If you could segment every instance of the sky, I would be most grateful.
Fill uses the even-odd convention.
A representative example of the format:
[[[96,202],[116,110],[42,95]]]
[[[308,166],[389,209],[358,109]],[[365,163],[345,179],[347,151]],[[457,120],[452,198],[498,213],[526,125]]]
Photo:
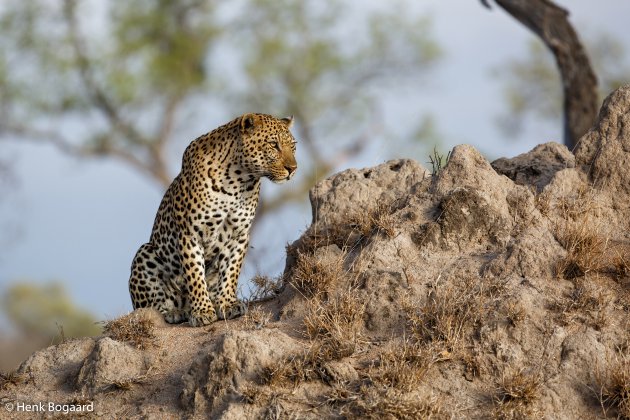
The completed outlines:
[[[131,261],[138,247],[148,240],[156,211],[163,193],[156,185],[121,164],[107,160],[78,161],[61,154],[49,146],[7,144],[2,152],[11,160],[15,182],[0,201],[0,291],[12,282],[25,280],[42,283],[54,280],[64,282],[73,299],[100,319],[109,319],[132,310],[127,288]],[[561,124],[532,123],[519,138],[508,138],[497,128],[496,119],[505,106],[496,72],[507,60],[524,57],[533,35],[498,7],[488,10],[477,1],[408,1],[404,3],[432,17],[434,37],[443,50],[443,59],[426,79],[421,91],[398,89],[395,94],[384,93],[381,105],[385,118],[392,126],[403,126],[418,116],[418,108],[432,114],[444,141],[440,148],[446,150],[460,143],[472,144],[490,159],[524,153],[540,143],[561,139]],[[311,221],[310,208],[303,206],[282,211],[255,232],[251,246],[265,251],[257,261],[249,261],[241,276],[242,285],[256,273],[274,276],[280,274],[284,265],[284,244],[297,239]],[[565,0],[558,3],[570,9],[572,23],[590,33],[605,32],[617,38],[630,55],[630,33],[627,29],[630,2],[623,0]],[[396,154],[388,143],[381,142],[357,159],[345,162],[343,168],[373,166],[393,157],[413,157],[426,165],[427,157]],[[273,192],[290,184],[274,185],[266,180],[261,188]],[[224,122],[209,117],[208,131]],[[181,150],[171,156],[174,162],[180,162]]]

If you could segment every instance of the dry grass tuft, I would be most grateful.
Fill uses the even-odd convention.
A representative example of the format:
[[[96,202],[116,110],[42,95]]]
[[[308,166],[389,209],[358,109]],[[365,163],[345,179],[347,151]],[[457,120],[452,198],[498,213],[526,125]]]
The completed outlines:
[[[567,325],[575,321],[587,323],[596,329],[600,330],[609,323],[609,313],[608,308],[614,300],[610,290],[600,284],[601,278],[595,275],[584,277],[576,278],[572,280],[574,286],[569,295],[559,300],[553,307],[559,314],[561,322]]]
[[[246,383],[240,389],[240,396],[241,400],[247,404],[252,404],[261,403],[266,401],[266,395],[265,391],[258,386],[254,384]]]
[[[561,212],[561,221],[554,226],[554,235],[567,251],[566,256],[556,263],[556,274],[570,280],[593,274],[599,274],[606,275],[618,281],[627,277],[630,272],[630,242],[613,240],[613,234],[602,215],[599,203],[598,192],[593,189],[583,188],[578,190],[573,197],[561,197],[555,207]]]
[[[323,259],[319,258],[312,254],[308,253],[298,252],[296,264],[293,269],[293,273],[289,281],[293,285],[305,296],[311,298],[311,297],[326,298],[332,287],[342,279],[345,273],[343,265],[343,254],[337,258],[332,259],[328,258]]]
[[[293,259],[297,260],[299,254],[313,254],[318,248],[330,245],[335,243],[335,235],[332,234],[332,227],[328,226],[321,226],[315,223],[310,226],[302,235],[299,240],[292,244],[288,244],[286,248],[287,254],[287,259]]]
[[[146,349],[156,345],[157,338],[155,334],[155,321],[145,313],[140,314],[133,312],[119,318],[106,322],[104,328],[104,334],[117,341],[126,342],[139,349]]]
[[[91,397],[87,395],[82,392],[83,393],[77,394],[75,394],[68,402],[69,405],[85,405],[89,404],[94,401],[93,397]]]
[[[300,355],[294,355],[271,365],[262,368],[259,379],[261,385],[266,385],[272,388],[277,387],[282,387],[290,385],[296,385],[302,382],[319,378],[317,373],[319,369],[313,362],[314,358],[310,351],[304,354]]]
[[[384,203],[379,203],[376,207],[366,212],[360,212],[350,216],[347,225],[360,234],[360,242],[378,234],[382,234],[386,237],[391,238],[395,236],[396,230],[396,221],[393,213],[395,209],[393,205]]]
[[[438,360],[435,356],[439,353],[430,346],[426,346],[408,339],[403,339],[402,342],[397,342],[391,344],[381,351],[376,362],[371,365],[368,371],[371,381],[389,388],[394,388],[404,392],[408,392],[418,388],[432,364]]]
[[[29,378],[27,374],[23,373],[19,373],[16,371],[6,373],[0,372],[0,390],[6,390],[13,386],[16,386],[21,384],[26,383]]]
[[[379,234],[389,238],[396,236],[397,223],[394,214],[399,207],[397,202],[392,203],[380,203],[371,209],[358,211],[345,216],[343,220],[333,225],[321,226],[317,224],[312,224],[302,236],[299,241],[287,247],[287,257],[297,260],[301,254],[312,254],[319,248],[330,245],[337,245],[340,249],[345,251],[349,249],[364,245],[374,236]]]
[[[309,347],[303,354],[295,355],[263,369],[261,375],[262,384],[273,386],[284,386],[317,379],[328,383],[329,377],[326,367],[327,362],[351,356],[355,352],[363,324],[363,318],[365,307],[353,291],[348,291],[325,301],[314,299],[308,302],[307,314],[304,321],[307,336],[312,340]]]
[[[441,401],[434,397],[423,399],[416,396],[402,393],[394,389],[376,389],[372,387],[361,386],[357,392],[350,391],[342,388],[334,388],[327,398],[327,404],[333,407],[340,407],[339,413],[343,418],[352,419],[425,419],[448,418]]]
[[[534,204],[535,206],[543,216],[549,216],[551,212],[552,208],[552,199],[551,195],[548,191],[544,191],[540,193],[536,193],[535,186],[532,191],[534,194]]]
[[[142,375],[131,378],[123,380],[116,380],[112,381],[109,385],[105,387],[105,391],[112,392],[121,391],[125,392],[127,391],[131,391],[135,386],[140,385],[146,384],[148,380],[146,375]]]
[[[243,402],[250,404],[256,404],[265,408],[265,409],[260,418],[265,419],[296,418],[294,412],[292,417],[288,416],[283,406],[282,401],[286,398],[286,394],[282,392],[269,391],[269,390],[259,386],[251,384],[246,384],[242,387],[240,396]]]
[[[626,278],[630,276],[630,247],[626,244],[625,246],[614,249],[614,253],[612,259],[612,273],[614,276],[614,278],[618,280],[625,277]]]
[[[606,268],[606,255],[610,242],[610,236],[601,221],[597,217],[600,212],[600,207],[598,202],[597,193],[594,189],[585,187],[577,190],[574,195],[560,198],[556,204],[561,216],[561,221],[554,228],[556,237],[567,251],[566,256],[557,263],[556,268],[557,273],[567,279],[573,279],[594,272],[601,271]]]
[[[272,313],[264,310],[259,306],[257,306],[252,309],[250,309],[244,317],[244,322],[247,329],[258,330],[264,328],[268,324],[271,319]]]
[[[436,348],[442,347],[440,354],[442,359],[449,358],[452,352],[454,357],[462,350],[465,337],[471,334],[474,327],[485,316],[487,298],[478,279],[470,278],[458,283],[450,283],[443,285],[436,281],[429,294],[427,303],[422,307],[404,301],[403,306],[407,320],[407,325],[411,333],[411,337],[421,343],[432,343],[437,344]]]
[[[254,285],[254,289],[250,291],[250,297],[248,301],[251,302],[264,301],[272,298],[279,294],[283,285],[282,278],[273,278],[266,276],[256,275],[251,279],[251,283]]]
[[[535,414],[534,404],[540,397],[540,389],[543,382],[540,374],[528,372],[522,368],[515,370],[508,370],[503,373],[496,387],[496,392],[494,396],[495,409],[492,415],[496,418],[529,418]]]
[[[504,309],[507,319],[511,326],[516,326],[522,322],[526,317],[526,313],[525,309],[521,303],[513,301],[509,301],[505,306]]]
[[[597,372],[596,379],[600,390],[599,397],[602,408],[605,412],[610,409],[617,409],[618,418],[625,419],[630,419],[630,356],[626,354],[617,357],[614,361],[610,362],[604,372]]]
[[[361,302],[354,291],[346,291],[326,301],[315,299],[308,303],[307,312],[303,322],[306,328],[307,335],[311,340],[318,339],[322,341],[322,345],[330,349],[335,360],[353,353],[363,325],[363,318],[365,311],[365,303]]]
[[[595,279],[574,279],[574,287],[569,297],[572,308],[571,309],[582,311],[582,312],[597,311],[606,305],[609,296],[596,284]]]
[[[566,279],[572,279],[585,276],[587,274],[593,272],[601,271],[606,267],[604,263],[609,241],[607,237],[598,232],[591,222],[577,223],[569,225],[557,236],[561,243],[567,251],[567,255],[557,263],[556,272],[561,275]]]
[[[466,356],[466,338],[471,336],[477,324],[485,315],[488,297],[479,281],[471,278],[463,280],[457,284],[434,282],[426,303],[422,307],[408,299],[401,302],[406,319],[406,329],[409,335],[398,342],[392,344],[381,351],[376,362],[371,365],[368,372],[372,381],[388,388],[408,392],[418,388],[431,366],[437,363],[457,358],[464,360]]]

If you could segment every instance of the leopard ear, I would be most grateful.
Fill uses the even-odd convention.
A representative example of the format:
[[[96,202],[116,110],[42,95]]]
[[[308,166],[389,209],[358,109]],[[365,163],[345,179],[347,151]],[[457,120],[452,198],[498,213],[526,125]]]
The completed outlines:
[[[250,133],[254,131],[257,125],[257,116],[254,114],[249,113],[251,114],[245,114],[241,117],[240,124],[240,129],[242,133]]]
[[[292,126],[294,118],[292,114],[291,116],[283,118],[280,120],[288,127],[286,128],[290,128]]]

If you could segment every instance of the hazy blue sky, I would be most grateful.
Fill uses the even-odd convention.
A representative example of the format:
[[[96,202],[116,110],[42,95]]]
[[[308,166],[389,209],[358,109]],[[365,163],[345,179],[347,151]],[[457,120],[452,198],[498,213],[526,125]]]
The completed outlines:
[[[120,164],[109,161],[80,162],[61,155],[50,147],[3,145],[5,155],[13,161],[18,184],[0,203],[0,225],[8,226],[0,242],[0,288],[11,282],[26,279],[38,282],[60,280],[66,283],[73,297],[100,318],[117,316],[131,309],[127,288],[130,262],[139,245],[148,240],[154,216],[163,192],[144,178]],[[433,20],[433,35],[444,51],[444,58],[420,89],[402,86],[392,95],[384,95],[381,107],[386,119],[393,125],[405,127],[424,109],[432,114],[447,143],[444,148],[460,143],[471,143],[489,157],[512,156],[529,150],[538,143],[560,139],[560,125],[538,124],[527,129],[519,139],[507,139],[497,130],[495,121],[504,105],[500,92],[501,87],[492,71],[507,60],[524,56],[532,34],[497,7],[487,11],[477,0],[457,1],[408,1],[409,6],[425,11]],[[288,210],[257,230],[251,245],[261,250],[268,240],[273,245],[257,263],[251,261],[241,276],[241,284],[259,270],[272,276],[282,271],[284,258],[284,244],[297,238],[310,222],[310,208]],[[605,32],[617,37],[630,54],[630,32],[628,28],[630,0],[575,0],[558,2],[571,10],[571,20],[582,30],[594,34]],[[413,157],[425,164],[427,156],[397,156],[389,143],[380,142],[359,160],[348,161],[343,167],[372,166],[394,157]],[[226,121],[226,116],[212,114],[199,124],[200,130],[195,135],[211,129]],[[268,192],[280,188],[290,188],[290,183],[278,186],[265,181],[262,188]],[[180,162],[182,150],[175,150],[172,157],[173,162]],[[18,235],[7,234],[17,229]]]

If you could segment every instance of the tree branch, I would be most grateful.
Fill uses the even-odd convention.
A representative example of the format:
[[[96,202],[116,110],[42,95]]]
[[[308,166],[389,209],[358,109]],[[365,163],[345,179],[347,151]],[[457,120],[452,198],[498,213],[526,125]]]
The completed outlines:
[[[564,105],[564,142],[567,147],[572,150],[581,136],[589,130],[596,119],[598,109],[597,79],[585,50],[568,18],[568,11],[556,5],[549,0],[495,0],[495,2],[517,20],[537,35],[553,53],[563,81]]]
[[[89,93],[98,109],[105,115],[112,125],[113,128],[119,131],[133,142],[140,144],[149,144],[151,141],[146,138],[133,127],[122,119],[117,110],[105,93],[98,85],[93,74],[93,69],[82,42],[79,33],[77,20],[75,10],[76,4],[76,0],[64,0],[64,16],[68,25],[70,42],[77,58],[77,62],[82,81]]]
[[[125,163],[134,169],[154,180],[158,180],[161,185],[165,188],[171,183],[171,177],[159,168],[147,164],[126,149],[118,148],[113,147],[111,143],[107,143],[104,148],[92,148],[73,144],[67,139],[57,132],[49,130],[43,130],[28,126],[16,124],[3,124],[0,128],[0,135],[4,135],[11,134],[20,137],[21,140],[33,143],[48,143],[64,154],[70,156],[79,158],[92,157],[97,157],[105,155],[111,156]]]

